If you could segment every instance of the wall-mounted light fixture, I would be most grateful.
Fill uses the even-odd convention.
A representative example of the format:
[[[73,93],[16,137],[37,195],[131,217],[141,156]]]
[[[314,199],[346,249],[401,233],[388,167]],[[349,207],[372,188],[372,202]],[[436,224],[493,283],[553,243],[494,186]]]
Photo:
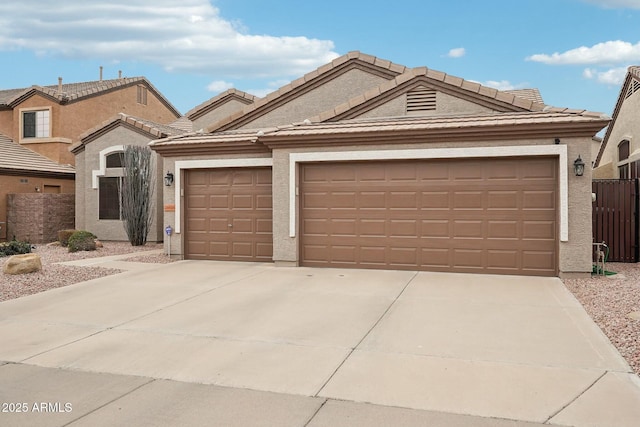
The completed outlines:
[[[577,159],[574,162],[574,171],[576,176],[583,176],[585,167],[585,164],[581,158],[580,154]]]
[[[170,186],[173,184],[174,180],[174,175],[169,170],[164,177],[164,182],[165,186]]]

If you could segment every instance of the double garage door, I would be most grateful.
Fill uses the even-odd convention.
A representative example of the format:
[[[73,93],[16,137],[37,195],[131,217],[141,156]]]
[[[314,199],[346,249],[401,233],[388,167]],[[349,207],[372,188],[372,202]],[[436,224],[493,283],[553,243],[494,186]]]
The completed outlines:
[[[309,266],[420,270],[554,276],[557,270],[557,160],[553,158],[490,159],[342,162],[301,164],[299,175],[299,264]],[[189,171],[187,190],[187,258],[220,259],[271,260],[271,169],[266,169]]]

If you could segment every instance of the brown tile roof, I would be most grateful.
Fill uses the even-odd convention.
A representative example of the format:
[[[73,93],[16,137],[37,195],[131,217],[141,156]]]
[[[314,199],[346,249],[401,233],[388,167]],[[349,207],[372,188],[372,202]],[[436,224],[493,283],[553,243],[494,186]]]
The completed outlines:
[[[519,91],[501,91],[473,82],[438,71],[422,67],[412,69],[348,101],[309,119],[313,122],[331,121],[354,118],[373,105],[375,101],[396,96],[398,91],[406,89],[408,85],[423,82],[428,85],[454,92],[463,97],[471,98],[477,103],[482,104],[494,109],[499,109],[503,111],[541,111],[545,106],[541,103],[520,95]],[[532,96],[539,92],[535,89],[530,89],[522,95]]]
[[[207,127],[206,131],[211,132],[217,130],[228,130],[234,127],[236,123],[242,123],[242,120],[249,121],[267,111],[271,108],[313,88],[314,84],[323,82],[325,78],[330,78],[336,72],[351,63],[357,63],[390,79],[407,71],[407,67],[357,51],[352,51],[310,72],[262,98],[256,99],[254,103],[245,107],[240,111],[231,115],[224,119]]]
[[[537,88],[531,88],[527,89],[523,89],[505,90],[503,92],[509,93],[514,95],[520,98],[526,99],[540,104],[544,104],[542,96]]]
[[[170,136],[179,135],[187,132],[174,126],[161,124],[148,120],[121,113],[119,113],[91,129],[81,134],[79,138],[80,142],[73,145],[70,149],[74,154],[83,150],[85,145],[119,125],[123,123],[142,132],[147,133],[151,139],[164,138]]]
[[[259,138],[266,133],[277,130],[274,128],[262,130],[239,130],[223,131],[212,133],[193,133],[169,137],[149,142],[150,147],[166,156],[176,153],[181,155],[188,151],[191,154],[202,154],[214,152],[219,153],[234,153],[239,151],[250,152],[268,152],[269,150],[261,144],[257,144]]]
[[[256,129],[185,135],[154,141],[149,145],[155,150],[176,155],[184,154],[189,151],[197,150],[201,153],[207,153],[205,148],[226,145],[231,151],[235,147],[251,145],[257,147],[263,145],[270,147],[273,145],[299,147],[314,143],[346,145],[363,144],[367,145],[392,143],[396,140],[407,142],[407,135],[419,135],[422,142],[425,136],[436,136],[438,141],[451,140],[479,140],[485,138],[495,140],[497,134],[512,138],[520,138],[547,137],[551,138],[584,135],[592,136],[609,123],[609,119],[601,114],[582,110],[572,110],[557,108],[549,108],[542,111],[534,111],[441,116],[408,116],[384,118],[346,120],[335,122],[312,123],[307,120],[301,123],[260,130]]]
[[[193,124],[191,120],[190,121],[186,115],[179,118],[173,122],[168,124],[170,127],[182,130],[185,132],[193,132]]]
[[[40,174],[46,174],[58,176],[66,176],[71,178],[75,175],[75,171],[73,167],[69,165],[61,165],[13,141],[5,135],[0,134],[0,173],[3,171],[39,173]]]
[[[204,102],[190,110],[185,114],[190,120],[194,120],[228,101],[232,99],[236,99],[245,104],[252,104],[258,97],[242,91],[233,88],[225,91]]]
[[[176,117],[180,116],[180,112],[144,77],[132,77],[130,78],[123,78],[75,83],[62,84],[61,91],[58,85],[42,86],[35,85],[28,88],[16,89],[0,90],[0,107],[12,107],[27,97],[36,92],[55,100],[60,103],[68,103],[77,101],[87,97],[94,96],[128,86],[143,83],[147,85],[159,98],[167,107],[175,113]]]
[[[262,139],[296,136],[332,134],[340,133],[381,132],[412,130],[480,128],[535,124],[598,123],[608,123],[609,118],[601,114],[584,110],[574,110],[559,108],[545,108],[544,111],[510,112],[504,113],[490,113],[467,115],[430,116],[409,116],[367,119],[358,119],[335,122],[312,123],[308,122],[278,127],[277,130],[266,133]]]

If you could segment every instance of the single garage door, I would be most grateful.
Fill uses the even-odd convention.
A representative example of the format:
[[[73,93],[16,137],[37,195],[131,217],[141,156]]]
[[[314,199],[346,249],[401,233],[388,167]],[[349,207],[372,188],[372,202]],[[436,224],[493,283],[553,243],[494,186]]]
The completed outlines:
[[[300,172],[301,264],[308,266],[321,266],[441,271],[552,276],[557,275],[557,162],[555,158],[536,157],[530,158],[353,162],[302,164]]]
[[[222,169],[199,169],[187,171],[185,179],[185,258],[190,259],[257,261],[272,261],[272,175],[271,168],[224,168]]]

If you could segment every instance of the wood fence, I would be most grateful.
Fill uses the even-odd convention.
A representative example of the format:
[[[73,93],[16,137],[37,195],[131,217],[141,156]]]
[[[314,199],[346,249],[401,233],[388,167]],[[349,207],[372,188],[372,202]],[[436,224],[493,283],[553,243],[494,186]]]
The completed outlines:
[[[592,192],[596,194],[596,200],[592,206],[592,227],[594,242],[605,242],[609,248],[608,262],[638,262],[638,179],[631,179],[627,180],[593,180],[592,185]]]

